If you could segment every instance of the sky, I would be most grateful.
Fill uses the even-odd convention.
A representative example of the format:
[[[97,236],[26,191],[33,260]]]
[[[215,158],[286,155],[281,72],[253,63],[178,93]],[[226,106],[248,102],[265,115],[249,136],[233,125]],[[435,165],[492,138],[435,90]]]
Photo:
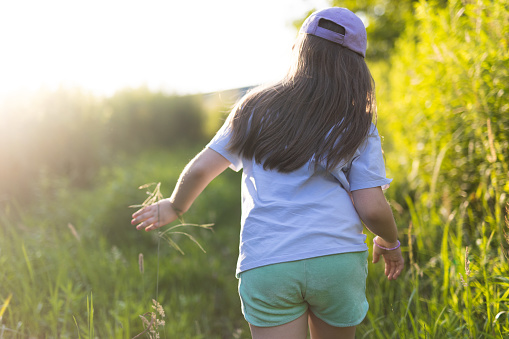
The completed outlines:
[[[203,93],[259,84],[279,79],[287,70],[292,46],[297,33],[292,24],[294,20],[302,18],[309,10],[328,7],[328,0],[135,0],[0,0],[0,97],[19,90],[53,89],[59,87],[78,87],[98,95],[110,95],[120,89],[128,87],[135,88],[145,86],[152,90],[178,94]]]

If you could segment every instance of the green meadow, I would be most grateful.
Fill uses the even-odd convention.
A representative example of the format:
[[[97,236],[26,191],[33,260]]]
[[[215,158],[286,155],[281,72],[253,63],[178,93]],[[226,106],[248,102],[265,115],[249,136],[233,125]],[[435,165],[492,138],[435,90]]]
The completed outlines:
[[[174,96],[141,88],[120,91],[108,98],[97,97],[74,88],[15,96],[1,104],[0,165],[0,338],[250,338],[248,325],[242,317],[234,272],[237,258],[240,215],[240,174],[228,170],[211,183],[183,219],[152,233],[138,231],[129,223],[136,204],[170,195],[179,174],[189,160],[205,146],[243,90],[188,96]],[[370,1],[332,1],[336,5],[344,6],[376,16],[368,28],[368,39],[385,39],[389,44],[373,44],[367,59],[377,84],[378,126],[382,138],[388,176],[395,179],[385,194],[393,209],[406,262],[405,270],[397,280],[389,282],[383,274],[383,264],[370,264],[366,293],[371,308],[357,331],[357,338],[509,338],[509,1]],[[367,231],[369,245],[373,235]]]

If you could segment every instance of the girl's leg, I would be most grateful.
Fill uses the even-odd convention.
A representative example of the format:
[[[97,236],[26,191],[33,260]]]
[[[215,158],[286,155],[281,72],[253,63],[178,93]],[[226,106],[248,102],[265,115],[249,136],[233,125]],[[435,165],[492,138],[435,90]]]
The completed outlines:
[[[253,339],[306,339],[308,331],[308,316],[307,312],[295,320],[294,320],[286,324],[281,325],[272,327],[258,327],[250,324],[250,328]]]
[[[355,337],[356,326],[346,327],[335,327],[328,324],[322,320],[317,317],[309,310],[309,326],[311,335],[311,339],[354,339]]]

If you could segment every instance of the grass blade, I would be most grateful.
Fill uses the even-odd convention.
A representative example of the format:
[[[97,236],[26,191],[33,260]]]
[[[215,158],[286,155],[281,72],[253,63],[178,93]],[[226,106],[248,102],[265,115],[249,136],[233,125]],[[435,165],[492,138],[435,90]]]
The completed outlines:
[[[91,291],[90,299],[90,301],[87,295],[87,310],[88,316],[89,334],[88,332],[89,339],[93,339],[95,338],[94,331],[94,326],[93,321],[94,315],[93,298],[93,294]]]
[[[175,231],[176,232],[170,232],[173,234],[181,234],[186,236],[191,240],[205,253],[207,252],[204,249],[194,237],[189,234],[188,233]]]
[[[3,315],[9,304],[12,297],[12,294],[9,294],[9,295],[2,306],[2,308],[0,310],[0,320],[2,319]]]
[[[73,316],[74,321],[78,331],[78,339],[82,339],[81,338],[79,327],[77,323],[76,318]]]
[[[32,267],[29,259],[25,248],[24,243],[22,245],[22,249],[25,260],[25,262],[26,262],[30,277],[32,282],[34,281],[34,276]]]

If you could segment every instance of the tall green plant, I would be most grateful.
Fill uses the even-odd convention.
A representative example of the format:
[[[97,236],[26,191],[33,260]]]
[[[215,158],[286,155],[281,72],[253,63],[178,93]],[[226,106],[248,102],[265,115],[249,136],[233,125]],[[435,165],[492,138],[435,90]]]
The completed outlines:
[[[508,177],[509,137],[509,100],[506,94],[509,90],[509,4],[507,0],[487,1],[451,1],[444,7],[436,1],[420,1],[415,8],[415,18],[411,19],[402,38],[397,42],[383,96],[378,97],[382,111],[386,138],[384,143],[390,175],[396,179],[393,187],[399,196],[406,196],[406,202],[400,210],[410,212],[403,220],[411,221],[412,232],[408,229],[408,247],[410,262],[411,285],[400,292],[400,297],[407,302],[406,312],[396,311],[393,325],[399,315],[408,320],[405,326],[423,337],[480,337],[497,338],[509,335],[509,301],[507,292],[509,268],[507,257],[507,225],[504,220],[509,191]],[[406,333],[399,327],[386,333]]]
[[[409,25],[404,37],[399,41],[393,58],[387,99],[379,98],[388,102],[384,119],[390,120],[390,147],[396,153],[413,155],[392,157],[389,165],[394,171],[410,173],[407,178],[410,189],[419,189],[419,194],[432,202],[438,199],[443,200],[445,209],[460,205],[462,200],[456,198],[480,199],[476,193],[480,185],[485,186],[490,195],[490,205],[500,204],[501,193],[509,189],[507,182],[509,143],[509,131],[506,127],[509,122],[509,101],[504,93],[509,92],[509,6],[507,0],[497,0],[463,4],[459,1],[451,1],[445,9],[441,9],[429,2],[421,1],[416,8],[415,25]]]

